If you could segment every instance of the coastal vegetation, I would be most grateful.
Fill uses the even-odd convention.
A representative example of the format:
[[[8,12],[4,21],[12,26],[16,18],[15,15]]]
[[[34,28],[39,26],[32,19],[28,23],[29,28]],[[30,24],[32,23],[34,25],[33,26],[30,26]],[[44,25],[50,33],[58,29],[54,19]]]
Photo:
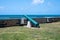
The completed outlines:
[[[24,26],[14,26],[8,27],[0,28],[0,40],[60,40],[60,22],[55,22],[53,23],[48,23],[40,24],[40,28],[36,28],[32,27],[33,28],[28,28]]]

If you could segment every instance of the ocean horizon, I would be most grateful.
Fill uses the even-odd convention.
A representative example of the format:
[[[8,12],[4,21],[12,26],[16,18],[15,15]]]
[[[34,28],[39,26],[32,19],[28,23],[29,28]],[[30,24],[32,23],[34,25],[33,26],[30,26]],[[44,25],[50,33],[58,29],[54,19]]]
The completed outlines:
[[[0,20],[5,19],[18,19],[25,18],[24,15],[0,15]],[[60,18],[60,15],[26,15],[29,16],[31,18]]]

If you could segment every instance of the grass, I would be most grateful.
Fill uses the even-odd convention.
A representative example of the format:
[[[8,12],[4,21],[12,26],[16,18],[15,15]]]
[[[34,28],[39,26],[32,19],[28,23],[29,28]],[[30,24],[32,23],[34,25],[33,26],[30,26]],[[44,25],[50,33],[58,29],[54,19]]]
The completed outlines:
[[[0,40],[60,40],[60,22],[56,22],[54,23],[50,23],[40,24],[40,28],[28,28],[19,26],[15,26],[11,27],[0,28]]]

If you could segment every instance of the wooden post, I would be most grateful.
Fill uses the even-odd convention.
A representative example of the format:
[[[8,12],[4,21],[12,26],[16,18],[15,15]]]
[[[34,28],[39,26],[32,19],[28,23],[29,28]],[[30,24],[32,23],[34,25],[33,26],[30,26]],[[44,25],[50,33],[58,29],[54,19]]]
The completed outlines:
[[[24,18],[21,18],[21,24],[24,24]]]
[[[28,20],[27,25],[26,27],[30,28],[31,26],[31,22],[29,21]]]
[[[47,18],[47,22],[49,22],[49,18]]]

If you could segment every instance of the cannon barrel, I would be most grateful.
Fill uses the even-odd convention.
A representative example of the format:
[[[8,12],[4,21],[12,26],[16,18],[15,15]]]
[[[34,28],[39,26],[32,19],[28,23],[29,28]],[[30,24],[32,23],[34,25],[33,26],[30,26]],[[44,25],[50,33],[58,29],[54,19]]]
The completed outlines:
[[[33,25],[36,27],[39,27],[39,23],[34,20],[26,15],[23,16],[28,19],[32,24]]]

